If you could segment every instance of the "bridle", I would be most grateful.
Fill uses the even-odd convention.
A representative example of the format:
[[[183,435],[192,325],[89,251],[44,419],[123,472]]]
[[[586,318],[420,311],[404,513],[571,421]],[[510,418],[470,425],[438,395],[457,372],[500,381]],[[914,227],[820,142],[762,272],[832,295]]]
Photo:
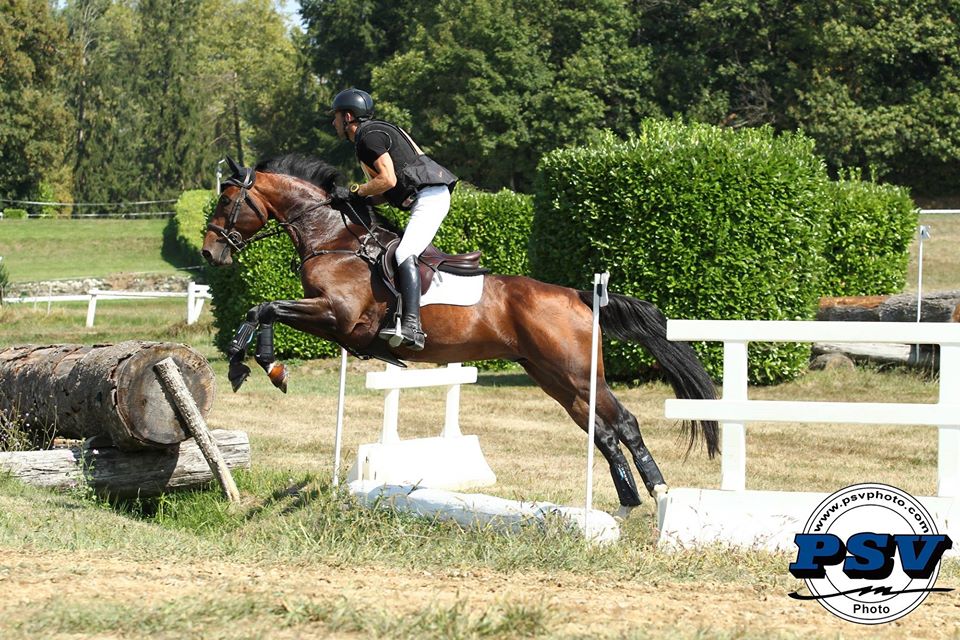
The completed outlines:
[[[264,214],[254,200],[248,197],[249,190],[255,184],[255,171],[250,168],[244,168],[238,167],[231,162],[234,169],[234,175],[221,183],[221,191],[228,186],[235,186],[239,188],[239,194],[234,201],[231,212],[224,227],[208,222],[207,231],[213,231],[230,246],[233,253],[239,253],[251,243],[278,233],[283,230],[276,230],[256,235],[247,240],[243,239],[236,227],[240,210],[244,203],[248,204],[264,225],[268,222],[268,216]]]
[[[286,228],[293,228],[300,215],[283,222],[278,222],[278,227],[272,230],[259,232],[245,241],[235,228],[242,205],[246,202],[265,226],[270,217],[263,213],[254,200],[248,197],[248,192],[255,185],[256,173],[252,168],[240,167],[228,156],[227,161],[235,173],[221,183],[221,191],[228,186],[239,187],[239,193],[235,200],[230,214],[224,227],[208,222],[207,231],[213,231],[230,246],[233,254],[239,253],[253,242],[284,233]],[[294,272],[300,274],[305,263],[317,257],[332,254],[345,254],[357,256],[371,264],[376,262],[376,255],[372,255],[368,252],[366,239],[372,239],[382,253],[387,249],[377,236],[375,229],[377,225],[368,225],[356,211],[348,200],[344,202],[353,212],[356,221],[363,227],[367,234],[361,237],[351,229],[344,211],[338,208],[344,227],[356,238],[358,245],[357,250],[327,249],[315,250],[297,260],[293,259],[291,267]],[[317,204],[322,206],[332,204],[333,198],[329,197]]]

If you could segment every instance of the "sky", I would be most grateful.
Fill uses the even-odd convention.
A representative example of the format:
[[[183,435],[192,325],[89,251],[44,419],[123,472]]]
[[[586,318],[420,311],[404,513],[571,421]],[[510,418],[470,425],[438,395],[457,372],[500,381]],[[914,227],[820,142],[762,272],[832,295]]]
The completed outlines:
[[[274,3],[280,12],[287,17],[289,23],[296,24],[300,21],[299,14],[300,5],[299,0],[274,0]]]

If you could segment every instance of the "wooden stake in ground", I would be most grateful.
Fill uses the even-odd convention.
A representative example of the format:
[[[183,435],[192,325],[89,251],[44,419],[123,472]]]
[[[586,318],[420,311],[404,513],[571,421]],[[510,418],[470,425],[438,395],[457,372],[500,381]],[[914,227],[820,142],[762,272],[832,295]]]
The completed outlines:
[[[240,500],[239,492],[230,472],[216,443],[211,436],[206,424],[184,381],[180,371],[172,358],[167,358],[153,366],[163,386],[170,395],[178,413],[183,419],[185,427],[195,439],[214,475],[217,479],[229,501],[236,503]]]

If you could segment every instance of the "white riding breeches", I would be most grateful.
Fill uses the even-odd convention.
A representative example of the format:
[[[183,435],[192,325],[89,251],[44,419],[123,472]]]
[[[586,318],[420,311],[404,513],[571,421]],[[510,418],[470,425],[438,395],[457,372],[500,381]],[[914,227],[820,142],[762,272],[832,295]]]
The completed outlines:
[[[450,205],[450,191],[445,185],[427,187],[420,191],[411,208],[411,217],[404,231],[403,237],[395,252],[396,261],[398,265],[402,263],[411,256],[419,256],[432,241],[440,225],[449,211]]]

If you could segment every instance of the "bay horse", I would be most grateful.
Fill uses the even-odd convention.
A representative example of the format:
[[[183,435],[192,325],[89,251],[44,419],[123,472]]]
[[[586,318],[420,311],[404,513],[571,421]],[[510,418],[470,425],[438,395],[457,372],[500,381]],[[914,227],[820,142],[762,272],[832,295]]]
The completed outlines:
[[[259,163],[253,170],[229,162],[234,174],[225,182],[203,242],[202,255],[211,265],[229,265],[234,254],[261,237],[286,232],[297,249],[304,299],[267,301],[250,309],[230,347],[230,378],[235,391],[250,372],[243,362],[247,346],[259,329],[255,358],[279,388],[286,389],[286,370],[273,356],[273,323],[278,322],[337,343],[350,351],[400,363],[404,360],[442,364],[470,360],[504,359],[517,362],[546,393],[558,402],[581,429],[588,430],[593,291],[579,291],[520,276],[484,275],[481,300],[472,306],[429,305],[422,308],[422,324],[428,337],[423,351],[390,346],[377,335],[389,318],[395,296],[379,276],[376,262],[387,242],[401,233],[364,202],[332,198],[339,175],[336,169],[315,158],[291,154]],[[607,338],[638,342],[653,355],[678,398],[714,399],[716,388],[690,345],[666,340],[666,319],[653,303],[630,297],[610,293],[608,305],[601,308],[600,325]],[[595,444],[607,461],[621,506],[618,515],[624,517],[642,500],[620,442],[628,449],[650,496],[666,491],[665,479],[642,439],[637,419],[619,401],[605,382],[602,354],[598,357]],[[701,438],[711,459],[718,451],[718,424],[714,421],[688,421],[689,448]],[[272,232],[260,231],[273,218],[280,226]]]

